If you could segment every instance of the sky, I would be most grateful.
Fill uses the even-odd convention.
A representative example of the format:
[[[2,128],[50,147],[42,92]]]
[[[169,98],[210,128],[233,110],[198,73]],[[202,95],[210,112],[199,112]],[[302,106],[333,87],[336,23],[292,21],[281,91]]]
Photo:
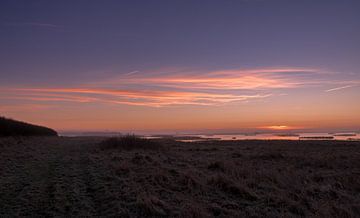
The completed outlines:
[[[360,125],[360,1],[356,0],[194,0],[130,0],[115,1],[73,0],[56,1],[40,0],[1,0],[0,5],[0,115],[50,127],[60,131],[108,131],[163,132],[286,130],[319,130],[359,131]]]

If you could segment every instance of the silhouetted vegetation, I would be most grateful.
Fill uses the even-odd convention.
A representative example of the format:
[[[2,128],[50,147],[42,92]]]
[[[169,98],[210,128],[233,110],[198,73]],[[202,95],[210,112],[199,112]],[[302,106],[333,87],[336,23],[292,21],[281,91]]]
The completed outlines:
[[[57,136],[57,132],[49,128],[36,125],[30,124],[23,122],[10,119],[4,117],[0,117],[0,136]]]
[[[126,136],[116,137],[112,137],[105,140],[101,143],[101,148],[104,149],[116,149],[125,150],[142,149],[146,149],[157,150],[162,148],[161,144],[158,142],[154,140],[142,138],[138,137],[134,135],[124,135]]]

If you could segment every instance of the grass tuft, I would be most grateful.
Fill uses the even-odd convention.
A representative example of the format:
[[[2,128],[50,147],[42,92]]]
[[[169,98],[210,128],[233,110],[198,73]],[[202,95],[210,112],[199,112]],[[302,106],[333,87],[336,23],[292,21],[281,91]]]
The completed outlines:
[[[160,150],[164,147],[158,142],[150,139],[146,139],[138,137],[134,135],[125,135],[127,136],[117,137],[112,137],[107,139],[102,142],[101,143],[101,148],[104,150],[112,149],[129,150],[135,150],[139,149],[148,150]]]
[[[218,175],[213,177],[208,180],[208,184],[219,189],[224,192],[230,194],[237,196],[249,201],[255,201],[258,199],[256,195],[252,193],[251,192],[248,188],[236,183],[232,180],[223,176],[224,175]]]
[[[158,217],[162,217],[167,216],[168,212],[168,207],[166,203],[155,196],[146,195],[142,194],[142,195],[137,196],[137,201],[136,203],[138,212],[143,216],[146,217],[153,216]]]

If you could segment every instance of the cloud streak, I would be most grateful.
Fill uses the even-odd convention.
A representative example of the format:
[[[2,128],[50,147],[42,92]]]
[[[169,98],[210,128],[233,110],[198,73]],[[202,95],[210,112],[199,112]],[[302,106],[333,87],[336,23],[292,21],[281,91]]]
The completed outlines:
[[[8,22],[3,24],[7,26],[22,27],[32,27],[39,28],[56,29],[61,28],[64,26],[49,23],[37,22]]]
[[[321,76],[322,72],[316,69],[308,68],[283,67],[281,68],[262,68],[252,69],[230,70],[207,72],[180,71],[172,73],[140,73],[136,71],[124,74],[119,77],[96,82],[89,84],[80,84],[76,87],[13,87],[0,89],[0,99],[7,99],[43,102],[55,102],[96,103],[117,104],[140,106],[161,107],[175,105],[201,105],[205,106],[220,105],[236,102],[260,99],[278,95],[274,94],[277,90],[301,88],[309,86],[318,85],[343,84],[344,86],[326,90],[328,92],[349,88],[353,86],[337,80],[330,80],[324,81]]]
[[[297,74],[303,74],[316,73],[316,70],[307,68],[266,68],[260,69],[234,70],[207,72],[194,72],[165,74],[150,74],[150,76],[128,75],[129,74],[123,75],[115,80],[113,79],[106,83],[112,85],[137,84],[150,85],[170,88],[183,89],[195,89],[231,90],[243,90],[247,89],[251,90],[258,89],[291,88],[301,85],[298,81],[293,81],[289,75],[294,76]]]
[[[172,105],[216,105],[238,101],[260,98],[264,98],[269,96],[269,94],[255,94],[251,95],[237,94],[227,94],[223,93],[219,94],[211,93],[189,92],[170,91],[130,90],[100,89],[61,88],[18,88],[14,89],[7,89],[8,93],[6,97],[0,97],[1,98],[7,98],[40,101],[70,101],[82,103],[89,102],[99,102],[117,104],[121,104],[158,107]],[[69,95],[60,95],[64,93]]]
[[[7,112],[9,111],[14,112],[29,111],[34,112],[39,111],[46,110],[50,108],[51,108],[51,106],[44,104],[18,104],[14,105],[0,105],[0,112]]]
[[[330,89],[324,91],[327,92],[331,92],[345,89],[350,88],[355,86],[353,85],[346,85],[348,86],[343,86]]]

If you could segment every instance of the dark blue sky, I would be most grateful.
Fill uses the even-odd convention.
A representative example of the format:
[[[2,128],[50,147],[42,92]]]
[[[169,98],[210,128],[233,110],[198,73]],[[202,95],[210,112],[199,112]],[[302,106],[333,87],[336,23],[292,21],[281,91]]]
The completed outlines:
[[[2,81],[27,83],[34,79],[39,82],[58,81],[73,79],[83,79],[87,77],[101,77],[106,74],[96,75],[98,71],[114,74],[136,70],[150,70],[171,67],[207,70],[247,67],[280,66],[300,66],[325,67],[333,70],[352,71],[359,69],[360,48],[359,44],[360,32],[360,2],[355,0],[281,0],[207,1],[87,1],[39,1],[1,0],[0,5],[0,52]]]

